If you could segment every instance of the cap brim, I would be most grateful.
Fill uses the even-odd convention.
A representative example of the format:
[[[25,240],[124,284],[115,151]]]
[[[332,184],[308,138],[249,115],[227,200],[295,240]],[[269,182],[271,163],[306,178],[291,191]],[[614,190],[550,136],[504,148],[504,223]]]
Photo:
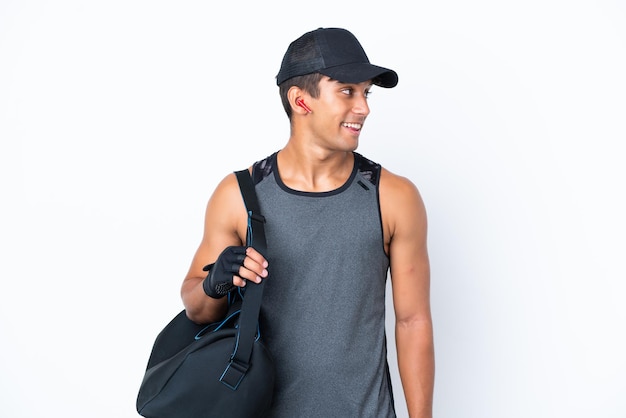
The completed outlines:
[[[398,76],[395,71],[382,67],[367,63],[356,63],[352,64],[347,64],[323,69],[318,72],[340,82],[347,83],[360,83],[368,80],[372,80],[373,84],[386,88],[394,88],[398,83]]]

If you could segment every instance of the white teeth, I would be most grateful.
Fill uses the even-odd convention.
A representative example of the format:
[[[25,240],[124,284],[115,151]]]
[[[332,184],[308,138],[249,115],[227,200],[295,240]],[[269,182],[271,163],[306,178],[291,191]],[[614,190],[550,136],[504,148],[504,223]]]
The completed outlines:
[[[342,126],[349,128],[350,128],[354,129],[359,130],[362,128],[362,124],[356,123],[342,123]]]

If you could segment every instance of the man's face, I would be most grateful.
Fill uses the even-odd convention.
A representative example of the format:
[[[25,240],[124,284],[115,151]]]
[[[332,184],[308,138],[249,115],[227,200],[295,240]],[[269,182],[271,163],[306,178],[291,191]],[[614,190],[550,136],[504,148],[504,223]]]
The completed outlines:
[[[334,150],[347,151],[354,151],[357,147],[360,133],[366,118],[369,114],[370,110],[367,102],[367,98],[372,85],[371,81],[359,83],[342,83],[324,76],[320,82],[320,96],[311,102],[314,111],[310,116],[314,116],[311,126],[316,136],[328,147]]]

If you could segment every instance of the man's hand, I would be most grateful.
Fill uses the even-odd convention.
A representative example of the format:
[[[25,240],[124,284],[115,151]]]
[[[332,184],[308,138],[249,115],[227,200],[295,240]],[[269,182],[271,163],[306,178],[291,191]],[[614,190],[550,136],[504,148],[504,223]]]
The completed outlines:
[[[250,247],[238,246],[228,246],[220,255],[215,263],[206,266],[202,269],[209,272],[202,284],[205,293],[212,298],[219,298],[225,295],[229,292],[236,286],[244,287],[246,280],[251,280],[257,283],[261,281],[261,278],[267,276],[267,263],[260,254]],[[246,266],[246,258],[248,261],[248,266]]]

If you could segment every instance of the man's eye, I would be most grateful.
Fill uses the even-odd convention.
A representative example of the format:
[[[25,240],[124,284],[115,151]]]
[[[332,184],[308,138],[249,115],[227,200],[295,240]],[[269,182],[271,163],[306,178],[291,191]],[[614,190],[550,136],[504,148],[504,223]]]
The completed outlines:
[[[342,89],[341,92],[347,95],[353,94],[352,93],[352,89],[346,88],[347,89]]]

